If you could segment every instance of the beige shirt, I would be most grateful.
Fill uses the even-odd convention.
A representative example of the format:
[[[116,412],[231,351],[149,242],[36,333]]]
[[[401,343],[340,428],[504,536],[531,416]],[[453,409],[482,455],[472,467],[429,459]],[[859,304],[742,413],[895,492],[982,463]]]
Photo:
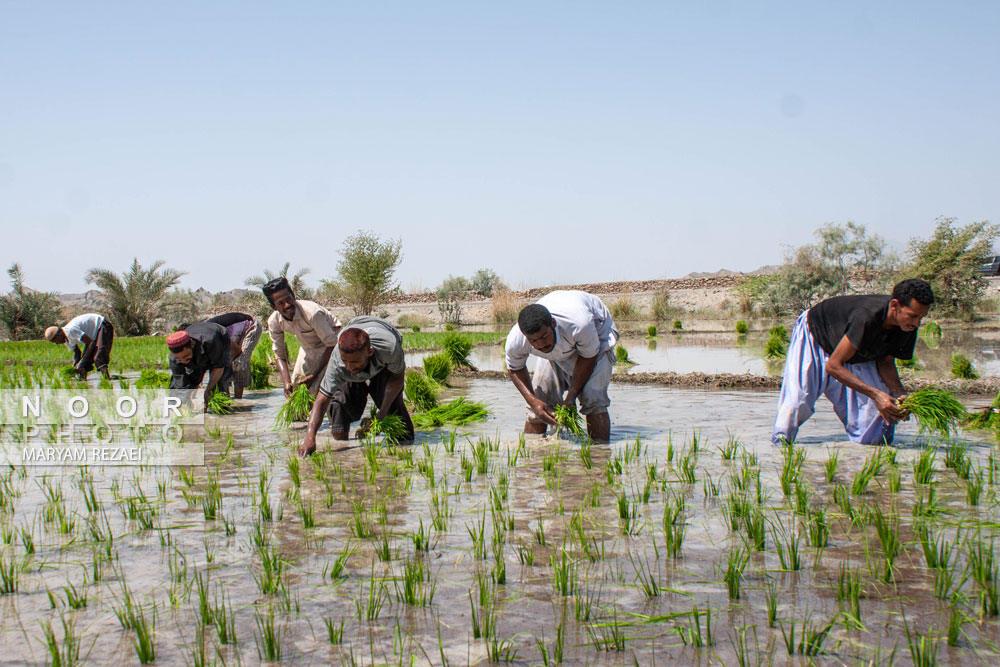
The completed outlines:
[[[338,318],[321,306],[313,301],[297,299],[295,315],[292,321],[287,320],[277,311],[273,311],[267,321],[269,334],[272,340],[272,348],[277,359],[287,362],[287,350],[284,339],[284,332],[290,333],[298,339],[304,352],[322,351],[326,348],[336,346],[338,339],[338,333],[342,325]]]

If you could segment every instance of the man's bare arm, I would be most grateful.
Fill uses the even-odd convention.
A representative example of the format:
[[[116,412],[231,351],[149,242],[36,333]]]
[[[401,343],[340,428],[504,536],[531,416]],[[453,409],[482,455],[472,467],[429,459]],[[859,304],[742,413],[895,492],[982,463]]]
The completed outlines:
[[[556,421],[549,411],[549,407],[533,393],[532,385],[530,375],[525,367],[517,370],[508,370],[509,375],[515,386],[524,398],[527,404],[538,417],[549,424],[556,425]]]

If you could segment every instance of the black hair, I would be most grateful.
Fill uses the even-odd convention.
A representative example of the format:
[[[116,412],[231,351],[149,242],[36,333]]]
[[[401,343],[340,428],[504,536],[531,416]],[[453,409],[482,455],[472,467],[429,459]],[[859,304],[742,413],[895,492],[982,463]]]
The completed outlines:
[[[914,299],[924,305],[929,306],[934,303],[934,297],[932,289],[929,283],[921,279],[915,278],[910,278],[902,281],[895,285],[892,291],[891,298],[897,300],[904,306],[909,306]]]
[[[262,291],[271,306],[274,307],[273,295],[278,292],[286,290],[294,297],[294,293],[286,277],[282,276],[281,277],[275,278],[269,281],[262,286]]]
[[[543,326],[552,326],[552,317],[550,311],[544,306],[540,304],[531,304],[521,310],[518,317],[518,325],[522,333],[526,335],[536,334]]]

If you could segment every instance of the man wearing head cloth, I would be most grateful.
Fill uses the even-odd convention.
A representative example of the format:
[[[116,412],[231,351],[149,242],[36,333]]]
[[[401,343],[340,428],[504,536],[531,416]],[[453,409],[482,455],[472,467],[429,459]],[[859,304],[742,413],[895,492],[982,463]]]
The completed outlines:
[[[340,334],[338,344],[330,358],[311,412],[305,438],[299,450],[301,456],[311,455],[316,449],[316,434],[328,410],[333,440],[348,440],[350,423],[362,418],[369,395],[377,409],[376,418],[381,419],[390,414],[400,416],[408,432],[402,440],[413,440],[414,427],[403,400],[403,390],[405,382],[405,359],[401,334],[395,327],[378,317],[361,316],[351,320]],[[366,418],[358,429],[357,438],[363,438],[371,422]]]
[[[84,379],[95,367],[105,378],[109,378],[108,366],[114,339],[114,329],[110,322],[99,314],[90,313],[78,316],[70,320],[64,327],[49,326],[44,333],[45,339],[53,343],[65,344],[73,354],[73,365],[78,374]],[[79,345],[84,345],[81,353]]]
[[[286,278],[280,277],[267,283],[261,288],[273,311],[267,321],[267,327],[279,372],[282,378],[284,394],[287,399],[298,384],[305,384],[313,396],[317,393],[322,377],[337,341],[337,335],[341,327],[341,322],[322,306],[312,301],[297,298]],[[301,345],[293,369],[289,370],[287,349],[284,337],[286,332],[296,337]]]
[[[166,342],[171,354],[170,363],[171,375],[169,389],[194,389],[200,386],[207,372],[208,378],[204,394],[205,404],[215,388],[228,394],[232,375],[231,354],[231,342],[226,328],[218,324],[210,322],[198,322],[187,326],[184,330],[175,331],[167,337]]]

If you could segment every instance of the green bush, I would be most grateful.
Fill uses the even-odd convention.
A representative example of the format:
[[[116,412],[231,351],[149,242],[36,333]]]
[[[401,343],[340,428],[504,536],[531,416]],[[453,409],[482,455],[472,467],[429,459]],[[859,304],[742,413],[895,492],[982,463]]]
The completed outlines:
[[[740,320],[736,322],[735,329],[738,334],[743,335],[748,334],[748,326],[745,320]]]
[[[19,265],[14,263],[8,271],[11,281],[11,291],[8,295],[0,296],[0,323],[11,340],[41,339],[47,326],[61,324],[60,301],[54,293],[40,292],[25,288],[23,273]]]

